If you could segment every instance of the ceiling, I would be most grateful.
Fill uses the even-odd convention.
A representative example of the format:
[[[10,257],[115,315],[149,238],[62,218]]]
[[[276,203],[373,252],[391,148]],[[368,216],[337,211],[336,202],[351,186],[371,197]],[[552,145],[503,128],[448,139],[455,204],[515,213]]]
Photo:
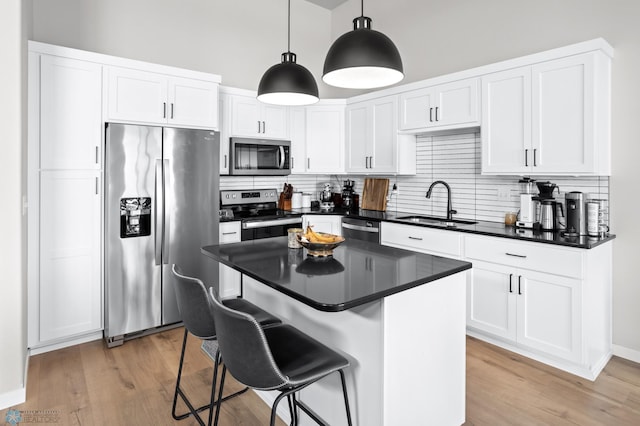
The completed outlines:
[[[349,0],[307,0],[307,1],[327,9],[331,10],[342,4],[347,2]]]

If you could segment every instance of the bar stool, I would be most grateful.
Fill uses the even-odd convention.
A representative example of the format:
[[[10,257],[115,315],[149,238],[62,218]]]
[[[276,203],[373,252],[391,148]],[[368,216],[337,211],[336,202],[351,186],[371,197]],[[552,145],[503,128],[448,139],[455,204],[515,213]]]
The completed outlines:
[[[175,420],[182,420],[192,415],[201,426],[205,424],[199,413],[205,410],[209,409],[208,425],[211,425],[215,403],[214,395],[216,386],[218,367],[221,361],[220,351],[216,345],[208,345],[204,344],[216,339],[216,328],[212,310],[212,303],[206,292],[205,286],[200,279],[184,275],[178,266],[173,263],[172,271],[177,279],[175,289],[178,307],[185,328],[173,402],[172,415]],[[203,340],[203,348],[214,361],[211,397],[208,404],[195,409],[180,386],[187,339],[189,334]],[[280,319],[261,309],[246,300],[238,298],[223,301],[224,305],[236,310],[255,316],[260,328],[281,323]],[[176,414],[176,406],[179,395],[190,410],[183,414]],[[240,391],[223,398],[221,392],[218,396],[218,403],[248,391],[246,387]],[[221,377],[221,385],[225,378]]]
[[[320,425],[326,424],[314,414],[306,404],[296,398],[296,392],[337,371],[340,375],[348,425],[352,425],[345,380],[344,369],[349,366],[349,361],[341,355],[290,325],[282,324],[267,328],[262,328],[256,318],[250,314],[223,305],[214,289],[210,288],[209,292],[218,333],[218,342],[224,362],[221,378],[219,394],[223,392],[224,380],[227,368],[237,381],[251,388],[261,390],[276,390],[280,392],[272,405],[270,425],[274,426],[277,406],[283,397],[287,397],[293,426],[298,424],[297,409],[298,407]],[[214,425],[217,425],[220,411],[220,400],[218,399]]]

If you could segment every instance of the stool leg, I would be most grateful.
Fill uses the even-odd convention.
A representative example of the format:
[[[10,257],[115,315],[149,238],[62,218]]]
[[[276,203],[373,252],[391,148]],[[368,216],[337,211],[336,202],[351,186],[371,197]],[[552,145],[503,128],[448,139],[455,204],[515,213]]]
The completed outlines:
[[[353,425],[352,424],[352,420],[351,417],[349,404],[347,392],[345,377],[344,372],[343,370],[339,370],[342,386],[345,404],[348,423],[349,426]]]
[[[180,388],[181,376],[182,372],[188,333],[186,327],[185,329],[182,346],[181,353],[177,378],[174,395],[172,410],[172,414],[173,418],[177,420],[181,420],[189,416],[192,413],[181,414],[183,415],[177,415],[176,412],[177,399],[179,394],[183,394]],[[184,400],[184,395],[181,395],[183,398]]]

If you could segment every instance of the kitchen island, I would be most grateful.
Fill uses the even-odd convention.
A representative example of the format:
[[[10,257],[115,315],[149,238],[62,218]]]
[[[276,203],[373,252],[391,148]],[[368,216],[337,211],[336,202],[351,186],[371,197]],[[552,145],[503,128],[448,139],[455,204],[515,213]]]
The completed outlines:
[[[346,241],[335,250],[332,258],[314,258],[307,256],[306,249],[288,249],[286,236],[231,244],[203,247],[203,254],[243,273],[243,296],[345,355],[352,362],[346,374],[354,424],[363,425],[428,424],[448,425],[463,424],[465,417],[465,316],[467,276],[471,263],[353,240]],[[328,377],[301,392],[301,397],[330,425],[346,424],[341,397],[338,375]],[[262,397],[269,402],[276,396],[262,392]],[[286,412],[286,405],[282,404],[280,412]],[[302,424],[310,420],[302,415]]]

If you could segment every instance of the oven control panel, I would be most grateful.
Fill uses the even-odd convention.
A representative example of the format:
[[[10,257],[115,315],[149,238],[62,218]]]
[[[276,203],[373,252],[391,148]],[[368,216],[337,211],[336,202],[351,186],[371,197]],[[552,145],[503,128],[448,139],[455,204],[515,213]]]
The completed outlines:
[[[279,194],[276,189],[252,189],[248,190],[224,190],[220,191],[220,200],[221,206],[263,203],[274,203],[278,201]]]

